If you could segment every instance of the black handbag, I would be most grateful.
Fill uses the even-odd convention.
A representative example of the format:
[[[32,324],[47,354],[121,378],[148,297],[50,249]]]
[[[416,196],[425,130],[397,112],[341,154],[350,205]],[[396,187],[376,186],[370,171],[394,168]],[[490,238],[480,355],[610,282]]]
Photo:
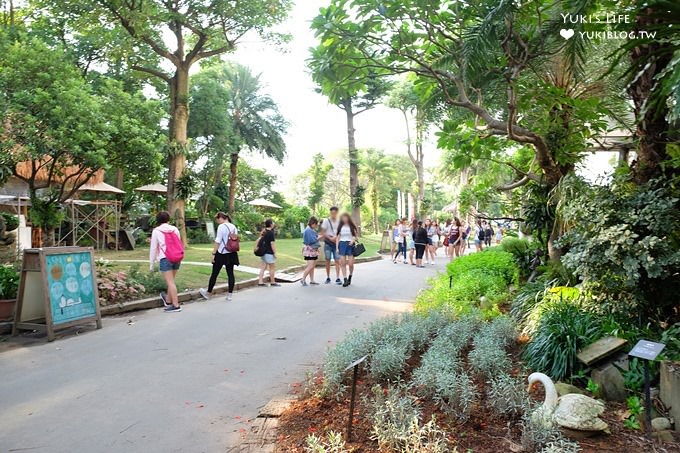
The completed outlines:
[[[361,243],[356,242],[353,248],[353,256],[356,257],[357,257],[364,253],[366,250],[365,246]]]

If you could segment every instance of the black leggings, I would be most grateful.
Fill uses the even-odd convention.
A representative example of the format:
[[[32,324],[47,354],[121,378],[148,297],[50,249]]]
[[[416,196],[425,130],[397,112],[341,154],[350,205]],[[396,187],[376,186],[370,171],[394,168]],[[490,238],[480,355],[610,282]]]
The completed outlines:
[[[228,279],[228,292],[232,294],[235,284],[234,266],[235,264],[229,255],[230,254],[223,254],[217,253],[215,256],[215,261],[212,267],[212,272],[209,281],[208,292],[212,293],[214,287],[217,279],[221,271],[222,267],[226,268]]]
[[[423,258],[425,251],[426,245],[424,244],[420,244],[416,243],[415,245],[416,259],[418,259],[419,260]]]

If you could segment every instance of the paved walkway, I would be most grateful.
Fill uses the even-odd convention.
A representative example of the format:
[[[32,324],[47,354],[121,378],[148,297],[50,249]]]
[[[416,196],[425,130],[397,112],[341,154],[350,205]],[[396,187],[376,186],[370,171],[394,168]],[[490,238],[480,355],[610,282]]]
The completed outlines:
[[[235,267],[235,270],[245,273],[259,275],[260,270],[261,269],[242,265],[238,265],[240,266]],[[131,259],[127,260],[106,260],[113,263],[141,263],[148,264],[150,260],[142,260]],[[200,262],[186,261],[182,261],[182,265],[190,265],[208,267],[212,267],[212,263],[208,262]]]
[[[235,446],[257,411],[273,397],[290,392],[290,385],[303,380],[307,371],[322,362],[327,346],[342,338],[345,332],[389,313],[409,310],[413,299],[429,278],[445,268],[443,260],[438,265],[420,269],[386,260],[358,265],[352,287],[326,286],[302,288],[299,284],[286,284],[279,288],[258,288],[237,293],[231,303],[218,296],[210,301],[186,305],[183,313],[165,314],[158,308],[130,316],[104,319],[104,328],[65,337],[51,343],[42,340],[29,344],[21,344],[0,354],[0,452],[28,451],[57,453],[88,452],[147,452],[224,453],[228,447]]]

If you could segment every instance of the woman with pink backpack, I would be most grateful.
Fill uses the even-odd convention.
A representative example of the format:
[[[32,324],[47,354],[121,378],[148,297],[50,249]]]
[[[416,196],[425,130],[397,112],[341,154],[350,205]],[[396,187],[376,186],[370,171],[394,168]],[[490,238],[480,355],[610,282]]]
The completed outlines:
[[[175,227],[169,224],[170,216],[167,211],[162,211],[157,214],[156,219],[157,226],[152,233],[150,248],[150,269],[153,270],[155,262],[159,262],[159,269],[165,279],[167,286],[167,292],[161,292],[160,296],[165,306],[164,312],[179,312],[183,309],[179,306],[178,293],[175,281],[176,274],[180,267],[181,262],[184,257],[184,247],[179,230]]]

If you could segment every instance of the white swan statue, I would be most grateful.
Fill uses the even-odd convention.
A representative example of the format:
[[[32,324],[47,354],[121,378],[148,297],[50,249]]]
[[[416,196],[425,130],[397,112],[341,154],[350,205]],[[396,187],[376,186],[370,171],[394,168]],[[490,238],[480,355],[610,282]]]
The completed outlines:
[[[533,415],[534,420],[539,420],[545,424],[556,424],[564,428],[580,431],[599,432],[608,432],[608,425],[599,418],[605,408],[604,403],[584,395],[578,394],[567,394],[558,398],[558,393],[552,379],[543,373],[533,373],[528,377],[529,389],[537,382],[541,383],[545,390],[545,402]]]

